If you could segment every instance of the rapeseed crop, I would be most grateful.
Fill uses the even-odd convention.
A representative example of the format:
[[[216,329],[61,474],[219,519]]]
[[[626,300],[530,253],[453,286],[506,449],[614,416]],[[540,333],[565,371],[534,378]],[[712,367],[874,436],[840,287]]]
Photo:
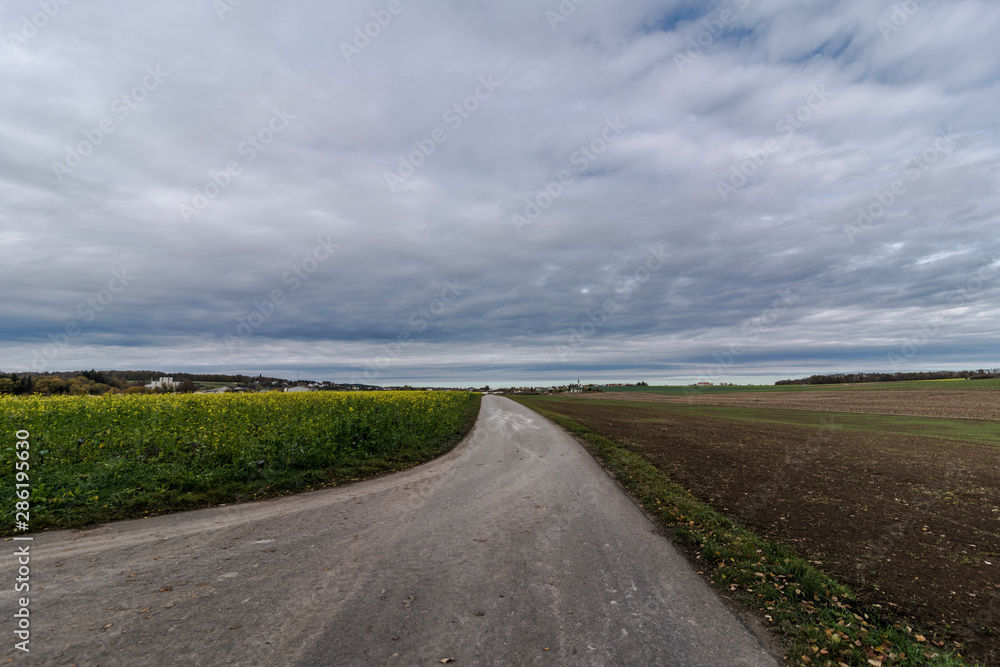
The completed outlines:
[[[46,397],[0,396],[0,433],[4,433],[0,493],[9,498],[15,494],[16,432],[30,433],[30,467],[31,529],[69,526],[262,497],[340,483],[414,465],[445,451],[469,431],[478,410],[479,396],[460,392],[341,392],[273,393],[203,395],[125,395]],[[14,507],[3,511],[2,533],[11,534],[14,524]]]

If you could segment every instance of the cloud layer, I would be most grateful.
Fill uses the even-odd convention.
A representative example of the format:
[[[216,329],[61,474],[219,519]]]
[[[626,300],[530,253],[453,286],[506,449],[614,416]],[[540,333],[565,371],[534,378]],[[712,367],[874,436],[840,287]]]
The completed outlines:
[[[855,0],[793,6],[775,1],[575,3],[517,1],[480,7],[457,2],[238,3],[183,0],[162,6],[14,0],[0,7],[0,81],[7,103],[0,119],[0,262],[0,369],[18,371],[88,367],[295,373],[341,381],[477,384],[481,382],[764,380],[835,370],[894,370],[997,366],[995,331],[1000,330],[1000,123],[1000,61],[992,56],[1000,6],[985,0],[873,4]]]

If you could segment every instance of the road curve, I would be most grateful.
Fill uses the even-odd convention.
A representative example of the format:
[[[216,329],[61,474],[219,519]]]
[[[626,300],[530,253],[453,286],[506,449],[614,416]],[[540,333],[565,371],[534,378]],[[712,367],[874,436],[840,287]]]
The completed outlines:
[[[14,586],[3,586],[0,636],[6,637],[0,662],[15,656],[14,664],[111,665],[430,665],[451,658],[454,665],[657,665],[698,666],[779,665],[577,442],[550,422],[508,399],[486,396],[474,432],[450,454],[412,470],[361,483],[274,500],[36,535],[31,547],[31,653],[25,654],[13,648]]]

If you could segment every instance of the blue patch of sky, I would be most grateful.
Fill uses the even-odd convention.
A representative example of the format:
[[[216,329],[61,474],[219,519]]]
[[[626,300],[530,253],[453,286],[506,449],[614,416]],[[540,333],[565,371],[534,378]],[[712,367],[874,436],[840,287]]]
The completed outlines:
[[[753,44],[756,40],[757,31],[753,27],[749,27],[732,24],[730,24],[719,38],[717,43],[732,46],[745,46]]]
[[[838,60],[848,49],[854,41],[854,35],[843,35],[829,39],[811,51],[790,60],[794,63],[802,63],[807,62],[815,58],[820,57],[832,60]]]
[[[647,33],[658,32],[673,32],[683,23],[694,21],[706,15],[715,7],[710,3],[697,4],[693,3],[683,3],[652,20],[646,22],[643,27]]]

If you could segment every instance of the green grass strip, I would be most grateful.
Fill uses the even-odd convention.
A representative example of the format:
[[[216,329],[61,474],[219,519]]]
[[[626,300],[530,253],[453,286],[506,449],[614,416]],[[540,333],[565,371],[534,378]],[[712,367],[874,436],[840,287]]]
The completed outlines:
[[[776,633],[783,637],[788,662],[794,665],[900,665],[970,665],[959,656],[936,649],[912,628],[858,607],[855,593],[814,567],[787,546],[761,538],[693,497],[687,490],[673,483],[646,459],[599,435],[566,417],[535,406],[530,400],[514,398],[584,440],[586,447],[646,510],[658,516],[680,540],[693,547],[700,557],[699,565],[719,592],[761,612]]]

